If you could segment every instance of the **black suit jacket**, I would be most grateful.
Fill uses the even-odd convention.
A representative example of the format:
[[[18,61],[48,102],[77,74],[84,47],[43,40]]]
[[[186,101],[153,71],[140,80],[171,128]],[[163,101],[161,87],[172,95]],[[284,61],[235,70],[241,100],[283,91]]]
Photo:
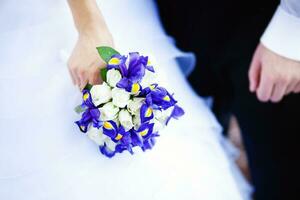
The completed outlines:
[[[231,56],[242,57],[241,53],[248,54],[253,53],[255,47],[273,15],[280,2],[279,0],[194,0],[157,0],[157,2],[162,21],[167,32],[176,39],[178,47],[184,50],[195,52],[198,60],[196,69],[192,74],[190,78],[193,85],[196,85],[196,89],[199,89],[201,95],[212,95],[222,83],[223,74],[226,60]]]
[[[279,0],[251,0],[247,1],[239,0],[157,0],[158,5],[163,23],[168,33],[176,38],[179,46],[188,49],[196,50],[201,48],[202,54],[204,50],[209,53],[222,45],[226,45],[227,41],[231,40],[236,37],[241,37],[241,35],[245,38],[260,36],[269,22],[279,4]]]

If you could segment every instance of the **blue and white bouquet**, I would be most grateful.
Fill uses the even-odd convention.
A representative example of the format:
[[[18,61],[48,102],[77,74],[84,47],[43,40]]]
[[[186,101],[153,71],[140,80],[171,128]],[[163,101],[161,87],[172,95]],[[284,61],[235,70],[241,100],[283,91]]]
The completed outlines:
[[[87,85],[82,92],[83,96],[83,102],[75,109],[77,113],[81,113],[81,119],[75,122],[83,133],[87,133],[87,136],[98,145],[101,153],[108,157],[112,157],[117,153],[121,153],[126,150],[133,154],[133,147],[139,147],[144,151],[153,147],[155,143],[155,139],[158,135],[159,131],[166,126],[171,118],[177,119],[184,114],[183,109],[177,105],[177,102],[172,95],[164,88],[159,86],[155,80],[155,70],[147,56],[143,56],[136,52],[129,53],[129,57],[122,55],[115,50],[109,47],[98,47],[97,49],[101,57],[107,64],[106,68],[102,69],[98,76],[102,77],[103,83],[99,85]]]

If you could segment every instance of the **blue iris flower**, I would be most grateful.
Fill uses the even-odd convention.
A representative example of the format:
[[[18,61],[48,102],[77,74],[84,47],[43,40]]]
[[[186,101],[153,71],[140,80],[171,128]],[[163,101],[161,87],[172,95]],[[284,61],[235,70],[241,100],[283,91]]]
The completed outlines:
[[[78,121],[75,122],[78,126],[81,131],[85,133],[87,132],[88,127],[90,123],[92,123],[94,127],[99,128],[102,126],[102,122],[100,120],[99,122],[100,113],[99,109],[93,104],[90,92],[88,90],[84,90],[83,93],[83,102],[81,106],[84,108],[85,108],[85,110],[82,115],[82,118]]]
[[[140,118],[141,124],[137,130],[133,128],[128,131],[121,125],[118,125],[115,121],[111,120],[102,122],[99,118],[101,114],[98,108],[94,104],[89,90],[83,90],[83,102],[81,106],[84,110],[81,119],[75,122],[82,132],[86,133],[91,123],[94,127],[98,128],[102,127],[104,135],[108,136],[111,141],[115,143],[115,148],[111,150],[108,146],[108,143],[104,142],[104,144],[99,147],[100,152],[109,158],[113,157],[116,153],[122,153],[123,151],[127,151],[133,154],[133,147],[139,146],[144,152],[148,149],[152,149],[155,144],[155,139],[159,136],[158,132],[154,132],[154,123],[151,121],[154,117],[154,110],[165,110],[172,107],[172,111],[166,122],[166,126],[172,118],[177,119],[183,115],[184,111],[181,107],[177,106],[177,102],[169,92],[164,87],[159,87],[156,83],[144,88],[140,84],[147,70],[154,72],[154,68],[147,57],[141,56],[138,52],[129,53],[128,67],[127,64],[128,57],[117,54],[111,57],[107,64],[107,69],[118,69],[122,76],[122,79],[117,83],[117,87],[122,88],[138,97],[143,97],[145,100],[140,109]]]
[[[145,151],[149,149],[152,149],[156,142],[155,137],[160,136],[157,134],[153,134],[151,137],[143,142],[142,150]]]
[[[147,100],[146,101],[153,104],[155,109],[161,109],[165,110],[169,108],[170,107],[174,106],[177,102],[173,97],[173,95],[169,94],[169,93],[165,88],[161,87],[156,87],[155,89],[151,90],[151,91],[146,97]]]
[[[146,139],[150,138],[153,133],[153,131],[154,123],[143,123],[136,132],[137,134],[143,138],[143,140],[148,140]]]
[[[99,145],[99,149],[101,153],[109,158],[112,158],[114,155],[115,157],[116,151],[113,151],[108,148],[105,142],[104,145],[100,146]]]
[[[145,74],[145,70],[148,70],[154,72],[154,67],[150,65],[146,65],[148,64],[148,57],[141,56],[136,52],[132,52],[134,53],[129,53],[129,64],[127,69],[126,63],[127,57],[119,55],[116,55],[112,56],[112,57],[108,63],[108,67],[107,65],[108,70],[114,68],[119,70],[122,76],[122,79],[117,83],[117,87],[122,88],[129,92],[137,93],[138,92],[142,90],[140,83]]]
[[[115,69],[119,70],[122,76],[123,76],[127,75],[128,71],[126,66],[126,62],[127,58],[126,56],[121,56],[123,55],[115,54],[117,55],[113,55],[109,61],[107,65],[107,69],[109,70],[111,69]]]
[[[133,154],[133,152],[132,147],[133,147],[132,143],[131,134],[128,130],[128,132],[126,132],[123,126],[117,127],[117,124],[113,121],[108,121],[103,123],[103,133],[111,138],[111,140],[117,143],[117,144],[114,151],[110,150],[107,146],[105,142],[104,145],[99,147],[101,153],[105,155],[110,158],[111,157],[112,157],[117,153],[121,153],[126,150]]]
[[[149,121],[154,118],[153,117],[153,110],[165,110],[169,108],[174,106],[177,102],[173,97],[166,89],[162,87],[158,87],[158,85],[157,84],[153,84],[148,87],[142,90],[139,96],[146,96],[146,100],[144,104],[142,106],[140,112],[140,118],[142,123]]]
[[[184,110],[182,109],[184,108],[182,108],[177,105],[175,105],[171,113],[171,114],[166,121],[166,124],[167,126],[171,118],[177,119],[185,114]]]

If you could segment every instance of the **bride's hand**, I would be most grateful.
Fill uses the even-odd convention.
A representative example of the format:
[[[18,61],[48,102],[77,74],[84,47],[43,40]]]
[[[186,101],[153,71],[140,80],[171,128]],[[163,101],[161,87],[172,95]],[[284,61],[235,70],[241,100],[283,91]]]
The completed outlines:
[[[100,69],[105,67],[105,63],[100,57],[97,51],[96,47],[101,46],[108,46],[113,47],[113,40],[111,34],[107,32],[103,33],[103,31],[94,28],[86,30],[79,33],[78,40],[68,62],[68,67],[74,84],[80,87],[81,91],[87,83],[94,84],[100,84],[102,81],[100,77]]]

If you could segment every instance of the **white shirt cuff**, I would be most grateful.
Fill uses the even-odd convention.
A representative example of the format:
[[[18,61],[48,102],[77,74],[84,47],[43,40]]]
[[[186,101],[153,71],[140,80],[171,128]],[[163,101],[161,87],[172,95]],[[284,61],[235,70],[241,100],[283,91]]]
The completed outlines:
[[[288,13],[279,6],[272,19],[266,30],[261,38],[262,44],[274,52],[282,56],[295,60],[300,61],[300,18],[294,16]]]

